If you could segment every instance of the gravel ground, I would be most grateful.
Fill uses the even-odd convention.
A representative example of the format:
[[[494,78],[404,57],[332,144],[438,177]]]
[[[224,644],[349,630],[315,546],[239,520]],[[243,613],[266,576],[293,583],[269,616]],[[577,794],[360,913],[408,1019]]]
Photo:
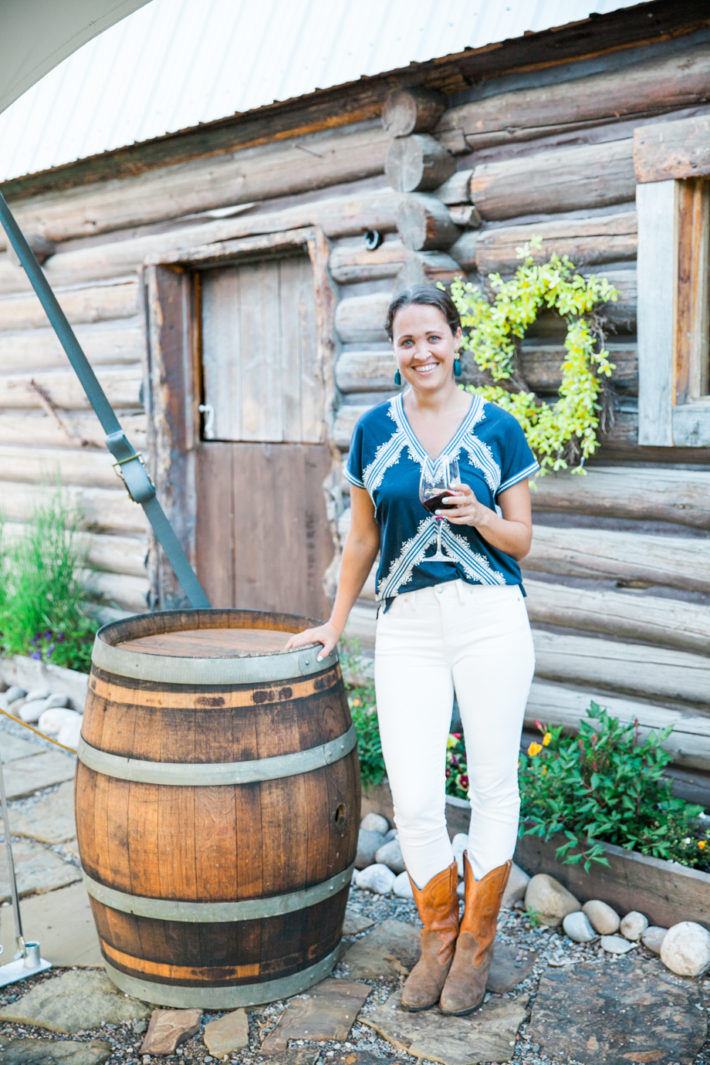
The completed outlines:
[[[527,997],[532,1007],[540,977],[550,966],[557,967],[582,961],[604,965],[609,971],[609,980],[614,980],[613,969],[620,959],[602,951],[598,943],[584,945],[576,944],[558,931],[532,926],[523,912],[513,910],[502,914],[498,940],[538,951],[538,959],[532,974],[506,997]],[[8,1024],[0,1025],[0,1034],[11,1037],[66,1038],[82,1041],[104,1039],[114,1047],[106,1065],[180,1061],[207,1065],[216,1060],[210,1056],[200,1034],[191,1038],[172,1055],[158,1057],[138,1054],[147,1021],[135,1021],[117,1025],[108,1025],[66,1037],[53,1035],[40,1028]],[[347,1042],[320,1043],[317,1065],[341,1062],[347,1053],[356,1051],[405,1065],[414,1065],[419,1060],[396,1049],[359,1021],[354,1024]],[[275,1025],[287,1004],[285,1000],[249,1010],[250,1039],[248,1047],[229,1056],[228,1061],[242,1065],[261,1065],[274,1059],[260,1054],[260,1043]],[[412,902],[389,896],[383,897],[352,887],[348,911],[368,917],[378,923],[386,918],[417,922],[416,911]],[[526,1065],[576,1065],[571,1061],[564,1062],[547,1057],[527,1037],[527,1019],[519,1030],[512,1061]],[[361,1012],[367,1014],[384,1002],[399,985],[399,980],[387,981],[370,981],[373,989]],[[0,1005],[15,1000],[36,984],[57,974],[55,970],[0,990]],[[694,1065],[710,1065],[710,1040],[696,1058]],[[204,1011],[202,1026],[222,1014]],[[346,967],[340,964],[334,971],[335,976],[349,976]],[[710,977],[704,981],[706,1001],[710,1001]],[[310,1045],[291,1042],[291,1046]],[[360,937],[348,937],[347,942]]]

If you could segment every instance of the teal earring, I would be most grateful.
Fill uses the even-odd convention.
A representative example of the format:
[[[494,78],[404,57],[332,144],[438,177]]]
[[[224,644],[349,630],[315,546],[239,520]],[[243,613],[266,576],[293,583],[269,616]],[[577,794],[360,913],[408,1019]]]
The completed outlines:
[[[394,375],[394,382],[395,386],[400,387],[402,383],[401,373],[398,367]]]
[[[453,365],[454,377],[460,377],[462,373],[462,369],[460,360],[457,352]]]

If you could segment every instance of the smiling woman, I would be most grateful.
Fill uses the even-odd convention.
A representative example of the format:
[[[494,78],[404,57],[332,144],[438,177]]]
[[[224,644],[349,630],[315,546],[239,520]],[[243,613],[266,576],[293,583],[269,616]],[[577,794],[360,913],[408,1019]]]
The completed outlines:
[[[338,593],[328,622],[290,639],[291,646],[320,641],[325,655],[333,649],[379,550],[380,558],[376,581],[380,609],[376,634],[375,679],[380,733],[402,851],[424,927],[421,958],[405,984],[401,1005],[413,1011],[439,1004],[444,1013],[469,1014],[481,1001],[491,960],[496,917],[509,872],[518,824],[517,756],[523,713],[533,672],[533,651],[518,562],[531,546],[531,514],[527,478],[539,468],[514,417],[457,387],[455,372],[462,331],[457,309],[447,294],[431,285],[405,290],[390,304],[386,324],[403,393],[371,409],[355,426],[346,476],[351,485],[352,524],[344,549]],[[466,910],[459,928],[456,867],[446,827],[444,763],[454,691],[457,697],[467,741],[472,819],[466,863]],[[420,473],[437,457],[458,464],[459,477],[441,497],[447,521],[439,523],[440,512],[430,513],[420,499]],[[439,527],[443,561],[431,553]]]

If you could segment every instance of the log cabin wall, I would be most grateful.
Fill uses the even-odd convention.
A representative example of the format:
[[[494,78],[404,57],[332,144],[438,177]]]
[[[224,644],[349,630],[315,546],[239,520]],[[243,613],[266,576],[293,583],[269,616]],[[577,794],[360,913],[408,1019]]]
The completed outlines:
[[[181,250],[315,226],[327,240],[329,277],[336,291],[334,389],[328,414],[336,484],[329,510],[341,538],[348,526],[347,490],[339,474],[356,418],[371,405],[392,394],[393,363],[382,325],[392,291],[413,281],[514,270],[517,247],[533,234],[544,237],[544,251],[568,252],[579,268],[605,274],[621,292],[608,311],[616,390],[615,420],[585,476],[554,475],[540,479],[534,494],[535,538],[524,572],[539,664],[526,721],[579,722],[591,697],[647,727],[676,724],[669,742],[685,792],[710,797],[710,663],[708,659],[710,468],[708,449],[638,447],[634,132],[648,123],[710,112],[710,29],[699,5],[683,19],[666,0],[653,5],[654,28],[646,31],[643,10],[617,13],[614,32],[549,32],[447,64],[424,64],[340,95],[331,90],[322,112],[285,110],[251,123],[234,119],[194,136],[124,150],[102,165],[84,161],[48,176],[16,181],[8,191],[11,205],[45,261],[45,270],[133,444],[148,453],[157,431],[149,416],[150,360],[144,264],[179,259]],[[156,566],[141,509],[130,501],[115,474],[100,429],[20,269],[0,243],[0,504],[10,535],[20,528],[56,470],[85,514],[96,588],[121,612],[145,611]],[[532,388],[552,398],[558,385],[563,330],[553,318],[542,318],[524,342],[523,367]],[[368,647],[374,635],[374,590],[371,578],[348,630]],[[332,590],[336,567],[323,577]]]

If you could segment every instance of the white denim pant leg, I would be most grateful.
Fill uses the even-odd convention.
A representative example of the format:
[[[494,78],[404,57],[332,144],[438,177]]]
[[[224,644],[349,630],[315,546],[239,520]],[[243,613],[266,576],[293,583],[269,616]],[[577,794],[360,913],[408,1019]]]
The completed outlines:
[[[518,761],[522,724],[534,668],[534,650],[524,599],[518,587],[492,588],[465,585],[461,581],[459,587],[464,615],[475,617],[470,628],[454,621],[447,635],[447,644],[454,654],[452,668],[466,746],[471,810],[468,851],[474,876],[477,880],[512,857],[515,848],[519,818]]]
[[[453,680],[445,652],[438,598],[432,587],[398,596],[386,612],[381,612],[377,624],[375,663],[375,679],[378,719],[384,759],[393,800],[395,822],[405,865],[416,885],[421,888],[434,876],[452,863],[453,854],[446,826],[444,785],[446,752],[453,700]]]
[[[445,755],[455,683],[466,741],[472,813],[468,853],[477,879],[512,856],[515,844],[519,809],[517,767],[520,734],[534,663],[532,641],[524,602],[518,587],[476,586],[456,581],[400,596],[378,620],[375,668],[378,712],[384,757],[393,797],[395,817],[405,864],[419,887],[451,863],[452,854],[445,822]]]

